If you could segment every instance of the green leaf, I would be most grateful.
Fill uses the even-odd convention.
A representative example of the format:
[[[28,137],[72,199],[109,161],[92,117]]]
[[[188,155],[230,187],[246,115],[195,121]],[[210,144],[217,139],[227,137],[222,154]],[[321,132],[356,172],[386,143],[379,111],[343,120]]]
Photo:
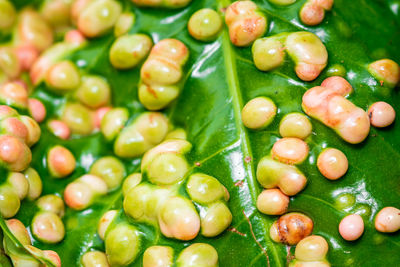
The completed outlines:
[[[329,64],[315,82],[301,82],[293,72],[293,63],[287,60],[283,66],[271,72],[260,72],[253,64],[250,48],[237,48],[231,44],[226,27],[215,42],[203,43],[195,40],[187,33],[186,24],[192,13],[200,8],[209,7],[221,11],[230,4],[229,0],[194,0],[188,7],[176,10],[140,9],[126,1],[126,5],[136,14],[136,23],[130,32],[150,34],[155,42],[165,38],[178,38],[190,48],[190,55],[185,86],[178,100],[165,111],[174,124],[185,129],[194,148],[190,155],[191,172],[202,172],[216,177],[230,192],[229,207],[233,215],[232,226],[217,238],[198,237],[191,242],[182,242],[166,238],[153,226],[133,221],[123,213],[121,188],[97,199],[91,207],[83,211],[67,210],[63,220],[66,227],[66,237],[60,244],[50,245],[34,240],[33,245],[41,249],[55,250],[60,256],[64,266],[80,266],[80,258],[87,250],[96,249],[104,251],[104,244],[97,234],[97,224],[103,213],[111,209],[120,210],[116,220],[132,223],[144,234],[140,257],[130,266],[141,266],[143,251],[150,245],[159,244],[173,246],[176,255],[186,246],[195,242],[209,243],[218,250],[220,266],[286,266],[291,257],[290,250],[285,245],[274,243],[269,236],[269,228],[278,217],[260,214],[255,207],[256,199],[262,188],[256,180],[255,173],[258,161],[269,153],[274,142],[279,138],[278,125],[281,118],[289,112],[301,112],[301,99],[306,90],[320,84],[327,77],[326,69],[336,64],[343,65],[347,71],[346,79],[351,83],[355,91],[349,99],[363,109],[379,100],[389,102],[400,115],[400,94],[398,88],[391,91],[383,87],[367,72],[366,65],[385,56],[399,62],[400,25],[398,1],[360,0],[336,0],[332,12],[327,12],[325,19],[318,27],[306,27],[299,21],[298,12],[305,1],[301,0],[287,7],[278,7],[265,0],[256,2],[269,19],[268,36],[284,32],[306,30],[317,34],[326,45],[329,55]],[[288,210],[303,212],[312,218],[315,226],[313,232],[326,238],[329,244],[328,260],[334,266],[397,266],[400,261],[400,234],[381,234],[374,229],[373,220],[378,210],[386,206],[398,206],[400,197],[400,122],[384,129],[372,129],[366,141],[358,145],[352,145],[345,142],[331,130],[312,118],[313,134],[307,141],[310,147],[309,159],[299,167],[308,178],[308,184],[304,191],[291,198]],[[43,194],[62,194],[66,185],[83,174],[88,173],[91,164],[100,157],[112,154],[112,147],[99,133],[86,137],[62,141],[49,133],[43,122],[41,140],[33,149],[32,166],[39,172],[44,184]],[[84,48],[68,57],[78,63],[84,72],[101,75],[109,81],[113,90],[113,106],[127,107],[133,115],[144,110],[136,97],[140,68],[120,72],[111,66],[108,59],[108,51],[114,39],[111,35],[93,40]],[[257,96],[268,96],[275,102],[279,110],[274,122],[264,131],[246,130],[241,121],[241,109],[246,102]],[[44,159],[47,149],[54,144],[62,144],[71,150],[77,159],[77,169],[68,179],[54,180],[48,173]],[[328,181],[316,169],[316,158],[324,147],[335,147],[344,152],[349,160],[349,172],[339,181]],[[338,224],[345,215],[355,211],[361,205],[367,205],[372,211],[364,217],[365,233],[357,242],[343,241],[338,232]],[[49,118],[55,117],[65,100],[62,96],[51,94],[42,83],[33,94],[45,103]],[[356,204],[344,212],[335,206],[335,197],[344,191],[356,195]],[[37,211],[34,203],[24,200],[17,216],[27,227]],[[140,159],[123,161],[128,173],[140,170]]]

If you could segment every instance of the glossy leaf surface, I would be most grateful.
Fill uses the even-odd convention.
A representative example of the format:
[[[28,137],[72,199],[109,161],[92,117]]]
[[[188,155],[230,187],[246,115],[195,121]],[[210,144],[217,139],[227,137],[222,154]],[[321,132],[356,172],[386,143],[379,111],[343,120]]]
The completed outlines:
[[[288,57],[282,67],[267,73],[257,70],[253,63],[250,48],[237,48],[231,45],[226,26],[215,42],[205,43],[195,41],[187,32],[187,22],[193,12],[206,6],[223,12],[230,1],[194,0],[188,7],[176,10],[138,8],[129,2],[123,3],[136,14],[136,22],[130,33],[149,33],[155,43],[164,38],[177,38],[191,49],[185,86],[178,100],[164,111],[176,125],[185,129],[194,148],[190,155],[191,172],[202,172],[216,177],[230,192],[229,207],[233,215],[233,222],[229,229],[216,238],[206,238],[199,236],[191,242],[181,242],[166,238],[155,227],[133,221],[123,213],[121,187],[98,200],[89,208],[83,211],[67,210],[64,220],[67,235],[58,245],[48,245],[35,241],[33,245],[43,249],[51,249],[58,252],[64,266],[80,266],[80,255],[91,249],[104,250],[104,245],[97,233],[97,224],[102,214],[110,209],[120,209],[117,221],[127,221],[137,226],[143,234],[141,254],[131,266],[141,266],[141,256],[146,247],[156,244],[173,246],[176,255],[186,246],[194,242],[206,242],[215,247],[219,255],[220,266],[286,266],[292,255],[287,247],[273,242],[269,237],[269,227],[278,217],[262,215],[255,207],[256,199],[262,189],[256,180],[255,173],[258,161],[269,153],[274,142],[279,138],[278,125],[281,118],[289,112],[301,112],[301,98],[306,90],[320,84],[327,76],[326,69],[338,63],[347,69],[346,77],[355,90],[349,100],[364,109],[377,100],[389,102],[400,115],[400,94],[397,87],[393,91],[381,86],[368,72],[365,66],[374,60],[388,57],[400,63],[400,23],[398,9],[393,8],[396,1],[336,0],[332,13],[328,12],[322,24],[315,27],[305,27],[298,18],[298,13],[305,0],[286,7],[278,7],[265,0],[256,2],[268,18],[269,26],[266,36],[287,32],[306,30],[317,34],[326,46],[329,54],[328,66],[316,81],[307,83],[298,79],[293,70],[293,64]],[[289,211],[301,211],[313,219],[315,227],[313,233],[324,236],[329,244],[328,260],[334,266],[396,266],[400,261],[400,234],[378,234],[373,225],[374,215],[383,207],[400,205],[400,126],[398,122],[385,129],[372,129],[366,141],[358,145],[351,145],[343,141],[337,134],[316,120],[312,120],[314,134],[306,140],[310,147],[310,156],[300,167],[309,180],[304,191],[290,199]],[[65,142],[55,138],[42,123],[42,137],[33,149],[33,166],[41,175],[44,185],[43,195],[55,193],[61,196],[66,185],[88,171],[92,163],[103,155],[112,155],[112,144],[108,144],[100,133],[85,137],[75,137]],[[101,75],[109,81],[113,90],[113,105],[127,107],[132,115],[144,110],[137,97],[137,88],[140,68],[120,72],[111,66],[108,59],[108,51],[114,39],[111,35],[89,41],[87,47],[69,56],[84,72]],[[246,101],[258,96],[269,96],[278,106],[278,113],[273,123],[262,131],[246,130],[241,121],[240,112]],[[44,157],[49,147],[60,143],[73,151],[78,163],[75,171],[68,179],[58,180],[51,178],[47,171]],[[344,151],[349,161],[349,172],[339,181],[328,181],[316,169],[316,158],[324,147],[334,147]],[[353,242],[343,241],[337,230],[340,220],[349,212],[353,212],[362,205],[368,205],[372,213],[364,215],[365,232],[360,240]],[[57,114],[65,99],[49,92],[43,83],[33,93],[46,104],[48,119]],[[344,212],[335,206],[335,197],[343,192],[356,195],[356,204]],[[17,216],[25,225],[29,225],[36,210],[34,203],[25,200]],[[140,159],[124,161],[128,173],[140,170]]]

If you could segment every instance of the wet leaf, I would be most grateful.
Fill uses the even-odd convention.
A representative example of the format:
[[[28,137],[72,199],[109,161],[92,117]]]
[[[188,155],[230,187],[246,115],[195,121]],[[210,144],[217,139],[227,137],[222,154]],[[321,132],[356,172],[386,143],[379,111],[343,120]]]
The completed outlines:
[[[199,171],[216,177],[230,192],[229,207],[233,215],[233,222],[229,229],[216,238],[199,237],[189,242],[181,242],[166,238],[155,227],[133,221],[123,213],[121,187],[98,200],[89,208],[83,211],[67,210],[64,219],[67,234],[63,242],[55,245],[47,245],[35,240],[33,245],[41,249],[51,249],[58,252],[64,266],[79,266],[81,255],[92,248],[104,251],[104,244],[97,234],[97,224],[102,214],[110,209],[120,209],[116,221],[127,221],[135,225],[143,234],[143,243],[140,256],[131,266],[141,266],[141,256],[146,247],[154,244],[171,245],[176,255],[185,247],[194,242],[205,242],[214,246],[219,254],[220,266],[286,266],[290,256],[285,246],[273,242],[269,237],[269,227],[278,217],[262,215],[255,207],[256,198],[262,189],[254,176],[258,161],[269,152],[274,142],[279,138],[278,123],[287,112],[301,111],[301,98],[306,90],[321,83],[327,76],[326,69],[338,63],[347,69],[346,78],[356,91],[349,99],[364,109],[374,102],[380,100],[389,102],[400,115],[400,94],[398,88],[392,91],[380,85],[367,71],[366,64],[386,56],[400,63],[400,24],[397,1],[336,0],[332,13],[328,12],[322,24],[315,27],[306,27],[299,21],[298,12],[305,1],[300,1],[288,7],[278,7],[266,1],[255,1],[270,20],[267,36],[283,32],[306,30],[317,34],[326,45],[329,55],[329,65],[316,81],[307,83],[299,80],[293,70],[293,63],[288,59],[282,67],[267,73],[257,70],[252,61],[250,48],[237,48],[231,45],[226,27],[215,42],[209,43],[198,42],[189,35],[186,26],[190,15],[200,8],[208,7],[223,11],[230,1],[195,0],[186,8],[175,10],[139,9],[126,1],[126,6],[136,14],[136,23],[129,33],[146,33],[152,36],[154,42],[167,38],[178,38],[190,48],[190,55],[185,86],[178,100],[165,110],[175,125],[185,128],[194,147],[190,155],[192,173]],[[399,233],[390,235],[378,233],[373,226],[374,215],[384,206],[399,206],[400,192],[400,126],[398,122],[385,129],[372,129],[366,141],[358,145],[351,145],[345,142],[331,130],[313,119],[313,134],[307,141],[310,147],[309,159],[299,167],[309,179],[306,189],[291,199],[289,210],[303,212],[313,219],[315,226],[313,233],[324,236],[331,247],[327,258],[333,266],[396,266],[400,260],[400,237]],[[44,183],[43,195],[56,193],[61,196],[66,185],[88,171],[94,161],[103,156],[112,154],[112,147],[99,133],[86,137],[75,137],[67,141],[61,141],[48,132],[42,123],[42,138],[33,149],[33,166],[40,174]],[[140,68],[124,71],[113,69],[109,62],[107,53],[115,37],[109,35],[93,40],[84,48],[69,56],[84,72],[105,76],[113,88],[113,105],[127,107],[133,115],[144,110],[137,98],[137,88]],[[258,96],[269,96],[279,108],[277,116],[272,124],[262,131],[247,130],[241,122],[240,111],[247,101]],[[68,179],[58,180],[51,178],[47,171],[44,158],[49,147],[60,143],[70,149],[77,159],[77,169]],[[337,181],[328,181],[316,169],[316,158],[324,147],[336,147],[347,155],[350,167],[345,177]],[[345,242],[338,233],[338,224],[345,215],[363,207],[369,208],[371,212],[363,216],[367,227],[360,241]],[[48,111],[48,119],[57,114],[65,99],[48,91],[42,83],[33,94],[44,102]],[[356,195],[356,203],[345,211],[335,207],[335,198],[344,191]],[[17,216],[26,226],[30,224],[36,209],[34,203],[25,200]],[[123,161],[128,173],[140,170],[140,159]]]

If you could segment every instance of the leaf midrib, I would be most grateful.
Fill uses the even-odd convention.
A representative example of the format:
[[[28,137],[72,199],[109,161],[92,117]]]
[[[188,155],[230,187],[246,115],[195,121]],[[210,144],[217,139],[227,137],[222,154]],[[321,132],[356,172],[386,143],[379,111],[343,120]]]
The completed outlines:
[[[250,141],[247,132],[242,123],[241,118],[241,111],[243,104],[242,95],[241,97],[240,87],[237,75],[236,62],[235,58],[236,58],[235,52],[233,51],[228,32],[225,27],[222,34],[222,49],[224,60],[224,64],[227,77],[226,76],[229,91],[232,97],[232,105],[234,113],[234,118],[236,127],[241,143],[242,150],[245,157],[249,157],[253,159]],[[259,193],[259,188],[255,176],[255,172],[253,164],[250,162],[247,166],[247,175],[246,180],[248,184],[253,204],[255,202]],[[265,241],[273,250],[267,252],[271,252],[277,266],[283,266],[277,253],[276,246],[269,238],[267,232],[265,235]],[[230,4],[229,0],[220,0],[219,3],[220,9],[225,8]],[[266,218],[261,216],[261,220],[264,229],[269,229],[269,223]]]

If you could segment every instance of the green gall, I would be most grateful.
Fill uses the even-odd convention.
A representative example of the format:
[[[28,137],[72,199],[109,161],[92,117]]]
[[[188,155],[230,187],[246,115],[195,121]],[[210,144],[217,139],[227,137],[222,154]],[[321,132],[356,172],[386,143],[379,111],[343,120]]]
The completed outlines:
[[[129,32],[130,29],[134,26],[136,18],[135,14],[130,12],[125,12],[120,15],[114,27],[114,35],[117,37],[121,36]]]
[[[178,257],[177,262],[177,267],[193,267],[197,266],[208,267],[218,267],[218,254],[216,250],[211,245],[203,243],[196,243],[189,246],[183,250]]]
[[[258,97],[251,100],[243,107],[242,114],[242,121],[245,126],[251,129],[257,130],[258,129],[262,129],[268,126],[272,122],[275,117],[277,112],[277,108],[274,102],[270,98],[264,97]]]
[[[134,261],[138,254],[141,246],[140,241],[140,237],[138,232],[135,227],[127,224],[119,224],[112,229],[108,232],[105,240],[106,256],[107,254],[108,261],[111,266],[125,266],[129,264]]]
[[[161,109],[165,107],[173,101],[177,96],[180,90],[182,77],[183,77],[183,67],[187,61],[189,56],[189,50],[181,41],[174,39],[164,39],[157,43],[152,49],[149,56],[141,68],[141,79],[139,85],[139,99],[145,107],[152,110]]]
[[[3,186],[1,187],[0,188],[0,214],[5,218],[9,218],[14,217],[17,213],[20,207],[20,200],[17,193],[9,186]]]
[[[206,42],[214,40],[218,35],[223,26],[221,17],[215,10],[208,8],[204,8],[195,12],[190,18],[188,22],[188,30],[191,36],[197,40]]]
[[[296,247],[295,252],[295,256],[297,260],[306,261],[320,261],[325,259],[329,247],[327,242],[323,237],[315,235],[311,235],[311,236],[306,237],[299,242]]]
[[[132,68],[138,65],[149,53],[153,43],[150,37],[144,34],[132,34],[130,35],[125,35],[118,37],[111,47],[109,54],[109,59],[113,67],[120,69],[127,69]]]
[[[101,128],[100,128],[102,133],[107,140],[113,140],[119,133],[123,128],[128,120],[129,116],[129,111],[125,108],[113,108],[106,113],[101,121]]]
[[[98,232],[99,236],[103,241],[104,239],[107,231],[110,225],[113,221],[117,215],[118,211],[116,210],[110,210],[103,214],[103,215],[100,219],[98,225]]]
[[[231,224],[232,220],[232,215],[229,209],[225,203],[221,202],[217,202],[209,206],[205,214],[201,216],[201,234],[206,237],[214,237],[220,234]]]
[[[81,260],[83,267],[110,267],[106,254],[104,252],[96,251],[90,251],[88,252],[87,252],[83,255]]]
[[[168,133],[166,137],[165,136],[165,140],[170,139],[181,139],[186,140],[187,138],[187,134],[185,130],[181,128],[177,128]]]
[[[44,212],[40,212],[33,218],[31,227],[33,235],[42,242],[52,244],[60,242],[64,238],[65,234],[65,230],[64,225],[62,221],[58,215],[52,212],[42,211]]]
[[[303,114],[295,112],[294,113],[290,113],[284,116],[280,122],[279,128],[279,132],[282,137],[294,137],[299,138],[304,140],[305,139],[312,133],[312,125],[308,117]]]
[[[63,217],[65,212],[64,202],[61,197],[60,197],[56,195],[46,195],[41,197],[37,200],[36,204],[40,210],[54,213],[60,217]]]
[[[296,2],[296,0],[269,0],[269,2],[273,3],[273,4],[285,6],[290,5]]]
[[[38,198],[41,195],[42,191],[42,181],[38,173],[35,169],[31,168],[29,168],[24,171],[25,178],[27,179],[27,180],[29,184],[29,192],[28,190],[27,198],[30,200],[34,200]]]
[[[99,76],[89,75],[91,76],[86,76],[82,77],[82,81],[79,87],[76,92],[76,95],[80,102],[88,107],[93,109],[101,107],[106,105],[110,102],[111,96],[111,91],[110,86],[106,79]]]
[[[127,158],[138,157],[162,141],[165,137],[169,127],[168,120],[163,114],[156,112],[145,112],[138,117],[135,121],[123,129],[117,138],[114,144],[114,151],[117,156]]]
[[[125,168],[121,161],[114,157],[110,156],[106,156],[99,159],[93,163],[90,170],[90,174],[96,175],[104,180],[110,190],[114,189],[121,185],[121,183],[125,175]]]
[[[18,196],[20,200],[24,199],[27,195],[29,190],[29,183],[27,179],[25,178],[24,174],[17,172],[10,172],[7,178],[8,185],[9,183],[13,189]]]
[[[152,85],[140,84],[138,93],[140,102],[149,110],[159,110],[165,107],[174,100],[176,99],[180,92],[179,86],[171,85]]]
[[[285,45],[288,53],[295,62],[295,71],[298,77],[304,81],[311,81],[317,78],[321,72],[325,67],[327,65],[328,55],[327,51],[324,45],[319,38],[315,34],[308,32],[301,31],[289,34],[286,39]]]
[[[211,176],[201,173],[197,173],[190,176],[186,186],[187,191],[192,200],[202,204],[206,204],[211,203],[224,198],[226,195],[226,188],[215,178]]]
[[[274,160],[267,156],[261,159],[257,166],[256,176],[258,181],[263,187],[268,189],[273,188],[278,186],[283,193],[289,196],[295,195],[301,191],[305,187],[307,180],[303,173],[296,167],[291,165],[284,164]]]
[[[346,73],[346,70],[344,66],[339,64],[336,64],[328,68],[326,72],[328,77],[336,76],[345,77]]]
[[[130,190],[140,184],[142,180],[142,175],[139,173],[132,173],[124,180],[122,189],[124,197],[125,196],[126,196]]]
[[[48,0],[44,1],[41,7],[40,12],[41,14],[50,25],[57,30],[62,30],[63,27],[67,27],[69,24],[70,20],[70,16],[71,2],[73,1],[67,0]]]
[[[17,56],[17,55],[11,47],[0,47],[0,71],[4,73],[6,77],[12,78],[16,78],[20,75],[21,69],[21,65]],[[1,6],[1,0],[0,2],[0,8]]]
[[[88,3],[79,14],[77,20],[77,27],[85,36],[90,37],[95,37],[103,35],[111,29],[117,21],[121,13],[122,9],[121,5],[118,1],[112,0],[95,0]]]
[[[355,204],[356,200],[355,196],[353,194],[347,193],[342,193],[336,197],[334,201],[334,205],[339,209],[343,210],[351,207]]]
[[[197,235],[200,229],[200,219],[198,214],[194,206],[191,201],[181,197],[171,197],[165,202],[159,212],[158,219],[159,224],[161,231],[166,237],[175,238],[179,240],[190,240],[194,239]]]
[[[10,219],[6,221],[6,223],[8,228],[11,232],[17,239],[22,245],[30,245],[31,243],[31,239],[28,231],[24,225],[20,220],[16,219]]]
[[[80,82],[80,76],[79,71],[75,65],[69,61],[63,61],[56,63],[49,68],[46,74],[45,78],[46,84],[47,82],[48,87],[56,92],[63,93],[71,91],[75,89],[79,86]]]
[[[278,38],[272,37],[268,37],[264,38],[258,39],[253,43],[252,50],[253,59],[255,66],[260,70],[265,71],[269,71],[274,69],[282,65],[284,61],[285,56],[284,48],[282,42]]]
[[[51,27],[43,17],[36,11],[30,8],[26,8],[19,14],[18,27],[18,41],[26,46],[30,46],[34,47],[37,51],[41,52],[50,47],[54,40],[53,31]]]
[[[3,30],[8,30],[11,28],[15,21],[17,16],[15,8],[11,2],[7,0],[0,0],[0,18],[1,16],[0,25],[0,30],[5,31]]]
[[[392,60],[388,59],[381,59],[383,60],[378,60],[368,65],[368,70],[373,77],[378,80],[381,84],[390,88],[394,88],[399,82],[400,78],[400,67],[397,63]]]
[[[148,248],[144,251],[143,258],[143,267],[171,267],[173,264],[173,254],[174,252],[172,248],[167,246],[152,246]]]
[[[61,120],[66,124],[73,134],[88,135],[92,133],[94,129],[94,121],[92,111],[86,107],[78,103],[67,103],[64,107]]]

